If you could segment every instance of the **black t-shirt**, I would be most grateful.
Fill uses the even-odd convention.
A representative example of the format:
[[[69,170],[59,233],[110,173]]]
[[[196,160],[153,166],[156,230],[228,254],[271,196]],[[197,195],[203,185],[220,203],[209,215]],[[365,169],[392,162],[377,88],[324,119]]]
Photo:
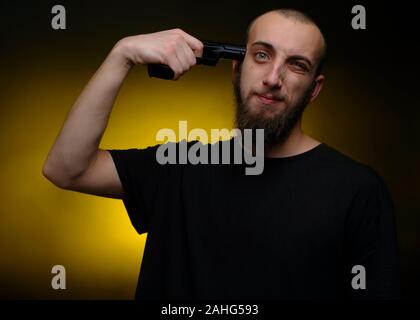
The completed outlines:
[[[231,164],[173,164],[160,165],[155,158],[158,145],[144,149],[110,150],[126,195],[123,200],[131,221],[138,233],[148,233],[136,294],[136,299],[286,299],[361,298],[398,298],[400,294],[399,267],[395,229],[393,203],[385,184],[373,169],[346,156],[323,142],[309,151],[285,158],[265,158],[264,171],[259,175],[245,175],[245,165]],[[351,269],[360,265],[364,267],[365,289],[353,289],[354,277],[359,277],[358,284],[363,273]]]

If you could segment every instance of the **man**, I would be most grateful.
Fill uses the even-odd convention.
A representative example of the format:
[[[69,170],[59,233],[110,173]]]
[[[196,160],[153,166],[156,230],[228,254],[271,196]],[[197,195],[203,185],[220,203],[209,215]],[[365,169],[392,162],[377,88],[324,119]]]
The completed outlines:
[[[132,222],[138,232],[148,234],[136,295],[140,299],[174,298],[179,299],[230,299],[399,298],[398,262],[392,200],[382,179],[370,168],[353,160],[302,132],[301,117],[306,105],[317,97],[324,83],[321,67],[326,48],[324,37],[315,23],[304,14],[294,10],[275,10],[260,16],[249,26],[245,61],[233,63],[234,89],[237,102],[236,123],[239,129],[264,129],[265,153],[265,167],[262,175],[246,176],[240,165],[159,165],[156,160],[157,145],[146,149],[102,150],[98,147],[119,88],[134,64],[165,63],[175,71],[175,80],[191,68],[202,54],[203,46],[199,40],[178,29],[124,38],[117,43],[75,103],[44,165],[43,174],[60,188],[102,196],[122,199]]]

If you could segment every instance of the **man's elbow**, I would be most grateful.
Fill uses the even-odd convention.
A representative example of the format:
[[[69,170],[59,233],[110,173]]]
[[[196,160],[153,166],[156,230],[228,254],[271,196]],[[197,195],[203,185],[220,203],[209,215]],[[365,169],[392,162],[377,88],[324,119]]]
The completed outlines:
[[[45,163],[42,169],[42,172],[43,176],[56,186],[62,189],[69,189],[71,185],[71,179],[61,172],[52,169],[48,164],[49,163]]]

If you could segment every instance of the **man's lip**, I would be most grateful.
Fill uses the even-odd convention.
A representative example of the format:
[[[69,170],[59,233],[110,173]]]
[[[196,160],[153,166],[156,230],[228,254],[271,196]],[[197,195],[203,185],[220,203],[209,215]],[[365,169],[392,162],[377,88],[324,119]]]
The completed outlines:
[[[271,104],[281,101],[281,99],[279,99],[263,95],[257,94],[256,93],[257,98],[262,102],[265,104]]]

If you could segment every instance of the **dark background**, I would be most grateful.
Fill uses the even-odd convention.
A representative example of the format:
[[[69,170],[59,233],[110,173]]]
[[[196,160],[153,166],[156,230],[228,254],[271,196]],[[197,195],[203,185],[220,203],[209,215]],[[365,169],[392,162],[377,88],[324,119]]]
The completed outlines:
[[[327,81],[317,104],[318,109],[308,112],[307,120],[309,132],[343,152],[375,168],[386,182],[394,199],[401,260],[403,294],[405,298],[419,297],[420,252],[417,231],[420,222],[419,185],[420,169],[418,121],[419,115],[418,91],[419,63],[418,17],[415,13],[414,5],[407,1],[394,3],[363,1],[344,1],[332,3],[324,1],[121,1],[110,2],[98,1],[2,1],[0,8],[1,95],[0,99],[2,178],[9,183],[2,187],[1,226],[1,250],[0,298],[61,298],[46,285],[39,284],[51,276],[44,266],[56,263],[51,257],[59,256],[62,260],[71,255],[56,248],[44,251],[39,255],[35,252],[55,241],[62,233],[50,233],[54,226],[39,222],[58,213],[49,205],[64,191],[57,191],[40,176],[42,163],[68,110],[85,83],[115,43],[125,36],[179,27],[200,39],[242,43],[248,23],[256,16],[268,10],[284,7],[300,9],[316,20],[327,38],[328,48],[326,69]],[[84,276],[76,278],[81,284],[63,298],[128,297],[132,295],[136,280],[137,269],[132,272],[130,290],[113,290],[111,286],[93,289],[86,295],[81,294],[87,285]],[[52,18],[51,9],[55,4],[65,5],[67,15],[67,30],[52,30],[50,23]],[[353,30],[351,26],[351,8],[358,4],[364,5],[367,13],[367,30]],[[208,79],[200,77],[195,89],[206,91],[217,76],[213,71],[208,71]],[[27,172],[33,172],[34,177],[26,192],[16,181],[22,178],[22,185],[28,186],[31,177],[20,175],[21,169],[15,166],[20,161],[28,167]],[[52,188],[36,197],[36,209],[29,194],[37,188]],[[139,68],[128,81],[132,84],[140,79],[146,79],[143,69]],[[81,215],[61,217],[65,229],[67,221],[83,221]],[[198,72],[176,86],[188,93],[188,85]],[[88,201],[86,197],[74,200],[73,195],[65,199],[65,205]],[[108,146],[121,147],[110,135]],[[229,76],[229,66],[223,64],[219,69]],[[153,80],[153,85],[165,88],[168,84]],[[135,95],[135,90],[128,86],[124,94]],[[191,105],[184,108],[194,114],[196,107]],[[107,275],[106,271],[102,276],[94,281],[106,281]],[[70,231],[63,241],[73,241]],[[35,231],[23,234],[23,226]],[[101,244],[89,244],[94,252]],[[83,247],[87,244],[78,238],[78,246]],[[82,274],[86,268],[80,268],[77,273]],[[157,127],[165,127],[153,120]],[[21,279],[27,273],[26,283]],[[74,88],[69,83],[78,83]],[[83,261],[83,255],[76,258]]]

